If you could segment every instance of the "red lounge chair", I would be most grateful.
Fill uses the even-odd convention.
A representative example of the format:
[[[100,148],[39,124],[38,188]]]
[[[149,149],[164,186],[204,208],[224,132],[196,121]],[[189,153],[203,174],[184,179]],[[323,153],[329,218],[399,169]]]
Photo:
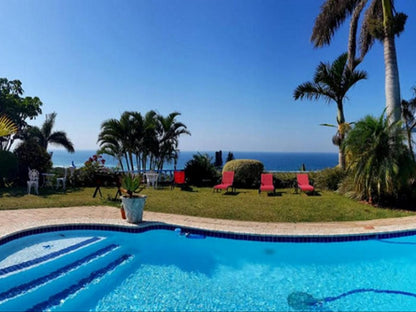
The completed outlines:
[[[259,193],[260,195],[261,191],[273,192],[273,193],[275,192],[275,188],[273,182],[273,175],[271,174],[261,174],[261,184],[259,189]]]
[[[228,188],[232,187],[232,191],[235,191],[235,189],[233,186],[234,175],[234,171],[225,171],[227,172],[223,172],[221,184],[217,185],[214,186],[214,190],[218,190],[217,191],[220,189],[228,190]]]
[[[306,174],[298,174],[297,177],[298,186],[301,191],[306,192],[312,192],[314,191],[314,187],[309,183],[308,175]]]
[[[183,171],[174,171],[174,178],[171,187],[171,189],[173,189],[175,185],[182,187],[185,186],[186,182],[185,176],[185,172]]]

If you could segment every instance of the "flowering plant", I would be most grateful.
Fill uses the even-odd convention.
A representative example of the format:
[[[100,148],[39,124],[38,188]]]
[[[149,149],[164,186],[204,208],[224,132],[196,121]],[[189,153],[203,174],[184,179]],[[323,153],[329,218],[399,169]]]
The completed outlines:
[[[91,158],[90,156],[89,159],[83,164],[87,167],[103,167],[105,163],[105,159],[101,156],[103,155],[98,155],[94,154]]]

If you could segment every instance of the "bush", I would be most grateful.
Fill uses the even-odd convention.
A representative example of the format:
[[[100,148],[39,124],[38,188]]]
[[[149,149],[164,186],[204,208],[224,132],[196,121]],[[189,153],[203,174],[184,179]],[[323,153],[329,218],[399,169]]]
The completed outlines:
[[[18,162],[17,158],[13,153],[6,151],[0,151],[0,187],[4,187],[6,181],[12,179],[12,178],[16,178],[18,170]]]
[[[52,167],[51,156],[44,148],[34,141],[29,140],[23,142],[16,148],[14,152],[17,157],[18,161],[18,179],[21,184],[25,184],[28,179],[28,168],[35,169],[41,173],[48,172]]]
[[[233,160],[226,163],[223,168],[223,172],[228,171],[234,171],[235,174],[234,179],[234,183],[236,187],[247,188],[257,188],[260,183],[261,174],[264,169],[263,163],[257,160],[241,159]]]
[[[187,180],[189,184],[197,186],[210,186],[214,185],[217,181],[219,176],[217,171],[212,161],[212,158],[207,154],[196,153],[198,154],[193,155],[193,159],[188,161],[185,166],[185,175]]]
[[[296,184],[296,173],[290,172],[276,172],[278,173],[273,173],[273,178],[274,184],[276,188],[291,188],[295,186]]]
[[[73,176],[71,179],[71,183],[75,186],[96,186],[99,184],[105,186],[109,186],[117,184],[117,176],[116,172],[112,169],[104,166],[105,162],[101,155],[92,155],[84,164],[84,166],[76,170],[75,171]]]
[[[311,173],[310,177],[314,180],[314,185],[320,189],[336,191],[339,188],[340,184],[346,176],[346,172],[340,168],[338,167],[334,167],[336,168],[327,168],[317,172]]]

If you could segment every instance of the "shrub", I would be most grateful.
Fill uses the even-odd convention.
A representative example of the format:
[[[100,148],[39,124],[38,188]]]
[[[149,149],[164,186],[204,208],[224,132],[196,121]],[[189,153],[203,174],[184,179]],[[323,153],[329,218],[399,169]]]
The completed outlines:
[[[296,182],[296,173],[290,172],[276,172],[274,173],[273,174],[273,178],[274,184],[276,188],[293,188]]]
[[[27,181],[28,177],[28,168],[35,169],[39,171],[39,173],[47,172],[52,168],[51,156],[45,149],[36,142],[31,140],[23,142],[16,148],[14,152],[17,157],[18,161],[18,180],[23,184]]]
[[[189,184],[199,186],[210,186],[214,185],[217,181],[218,177],[218,173],[213,163],[212,162],[212,158],[207,154],[198,153],[193,155],[193,159],[189,160],[186,164],[184,169],[185,171],[185,175],[187,179]]]
[[[13,153],[6,151],[0,151],[0,187],[4,187],[6,181],[16,177],[17,175],[18,166],[18,162],[17,158]]]
[[[104,166],[105,162],[101,155],[92,155],[84,164],[84,166],[79,169],[75,170],[73,177],[71,182],[76,186],[95,186],[98,184],[106,186],[115,185],[117,180],[116,173],[113,169]]]
[[[233,160],[226,163],[223,168],[223,172],[226,171],[234,171],[235,174],[234,179],[234,183],[236,187],[249,188],[256,188],[259,186],[261,174],[264,169],[263,163],[257,160],[241,159]]]
[[[405,144],[405,138],[400,121],[390,124],[384,113],[378,118],[371,116],[367,116],[357,122],[354,127],[349,133],[344,143],[344,147],[348,158],[348,174],[352,176],[354,183],[350,185],[359,198],[370,202],[379,204],[394,203],[398,201],[402,194],[407,193],[409,180],[414,177],[415,165]]]
[[[327,190],[331,190],[335,191],[338,190],[340,184],[346,176],[346,172],[340,168],[338,167],[334,167],[336,168],[327,168],[317,172],[311,173],[310,177],[314,180],[314,185],[319,188],[322,189]]]

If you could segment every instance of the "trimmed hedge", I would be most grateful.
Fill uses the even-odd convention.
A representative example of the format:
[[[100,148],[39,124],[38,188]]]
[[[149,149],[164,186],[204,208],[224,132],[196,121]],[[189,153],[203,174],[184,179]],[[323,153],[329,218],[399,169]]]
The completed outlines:
[[[234,171],[235,174],[234,179],[234,183],[236,187],[245,188],[255,188],[259,187],[261,174],[264,169],[263,163],[257,160],[243,159],[238,159],[236,160],[232,160],[226,163],[223,168],[223,172],[228,171]]]

